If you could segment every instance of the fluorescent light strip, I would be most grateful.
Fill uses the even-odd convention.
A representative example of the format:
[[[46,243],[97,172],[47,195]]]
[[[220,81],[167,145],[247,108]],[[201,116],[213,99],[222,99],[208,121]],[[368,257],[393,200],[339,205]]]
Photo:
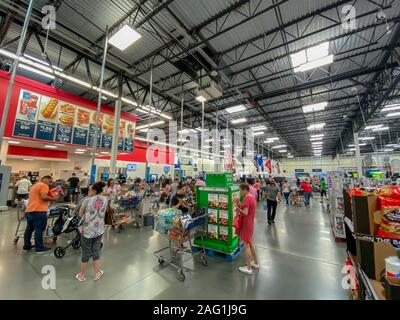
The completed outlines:
[[[259,131],[267,130],[267,127],[265,126],[258,126],[254,128],[253,129],[254,132]]]
[[[239,118],[241,119],[236,119],[231,121],[232,124],[238,124],[242,123],[247,122],[247,119],[245,118]]]
[[[319,134],[315,135],[311,135],[311,138],[323,138],[324,136],[324,134]]]
[[[387,127],[382,127],[373,129],[372,131],[376,132],[389,130],[389,127],[385,126]]]
[[[374,140],[376,138],[374,137],[359,137],[359,140],[362,141]]]
[[[259,132],[255,132],[254,131],[253,136],[258,136],[263,135],[266,133],[262,131],[257,131]]]
[[[391,104],[393,105],[388,105],[383,108],[381,112],[385,112],[394,111],[400,110],[400,104]]]
[[[271,148],[272,149],[276,149],[287,148],[287,145],[278,145]]]
[[[317,123],[319,124],[315,124],[308,126],[307,130],[308,129],[310,131],[319,130],[323,129],[325,125],[325,123]]]
[[[400,112],[392,112],[394,113],[389,113],[385,116],[390,117],[399,117],[400,116]]]
[[[367,126],[366,125],[365,130],[371,130],[383,127],[385,125],[381,124],[378,124],[380,125],[373,125]]]
[[[299,72],[303,72],[320,67],[330,64],[332,64],[334,61],[334,55],[330,55],[325,57],[306,63],[301,65],[301,66],[294,68],[294,71],[295,73]]]
[[[225,111],[231,114],[234,113],[242,111],[246,111],[247,110],[245,106],[243,105],[239,105],[237,106],[236,106],[225,109]]]
[[[55,76],[52,75],[42,71],[36,69],[21,63],[17,66],[20,68],[37,74],[50,79],[55,79]]]
[[[319,103],[305,106],[302,107],[304,113],[307,113],[321,111],[325,109],[327,107],[328,103],[329,102],[323,102]]]
[[[164,121],[158,121],[156,122],[155,122],[148,124],[140,126],[139,125],[136,129],[138,130],[150,127],[155,127],[153,126],[161,125],[165,123]]]

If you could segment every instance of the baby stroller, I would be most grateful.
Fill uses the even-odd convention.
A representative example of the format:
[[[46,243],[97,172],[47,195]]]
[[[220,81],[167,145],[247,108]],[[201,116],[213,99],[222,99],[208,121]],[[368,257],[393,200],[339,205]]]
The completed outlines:
[[[55,223],[53,229],[53,234],[56,236],[64,234],[76,233],[72,240],[69,240],[66,246],[59,246],[54,249],[54,253],[55,257],[60,259],[64,257],[67,249],[71,246],[75,249],[79,249],[81,246],[81,235],[79,229],[80,224],[81,220],[78,215],[79,209],[83,201],[82,198],[76,207],[73,216],[71,217],[60,216]]]

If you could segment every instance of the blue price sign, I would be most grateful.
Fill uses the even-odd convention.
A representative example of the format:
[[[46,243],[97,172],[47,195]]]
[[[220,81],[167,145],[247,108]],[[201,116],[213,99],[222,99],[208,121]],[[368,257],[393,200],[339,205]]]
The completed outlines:
[[[65,143],[71,143],[72,137],[72,127],[59,124],[58,124],[57,128],[55,141]]]
[[[124,151],[129,152],[133,152],[133,140],[131,139],[125,139]]]
[[[102,140],[101,147],[107,149],[111,149],[112,145],[112,136],[108,135],[102,135]]]
[[[95,125],[91,124],[90,123],[89,134],[89,140],[88,144],[89,146],[93,146],[94,144],[95,128],[96,128]],[[99,125],[98,131],[97,142],[97,147],[100,147],[101,139],[101,133],[102,129]]]
[[[118,144],[118,151],[123,151],[124,149],[124,139],[119,139]]]
[[[74,128],[72,143],[78,145],[87,145],[88,131],[89,130],[78,128]]]
[[[56,129],[56,125],[53,123],[45,121],[39,120],[38,123],[36,133],[36,139],[44,140],[49,141],[54,141],[54,137]]]
[[[22,120],[17,119],[15,122],[14,131],[13,130],[13,135],[17,137],[22,137],[33,138],[34,136],[35,127],[35,123],[33,122]]]

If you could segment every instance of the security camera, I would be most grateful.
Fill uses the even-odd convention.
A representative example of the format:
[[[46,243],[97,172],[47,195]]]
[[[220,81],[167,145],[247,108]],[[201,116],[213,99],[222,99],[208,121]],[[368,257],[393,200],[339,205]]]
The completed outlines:
[[[383,10],[382,10],[378,11],[378,12],[376,16],[377,22],[380,23],[386,22],[387,18],[387,17]]]
[[[41,55],[44,60],[48,59],[47,58],[47,54],[46,53],[42,53]]]

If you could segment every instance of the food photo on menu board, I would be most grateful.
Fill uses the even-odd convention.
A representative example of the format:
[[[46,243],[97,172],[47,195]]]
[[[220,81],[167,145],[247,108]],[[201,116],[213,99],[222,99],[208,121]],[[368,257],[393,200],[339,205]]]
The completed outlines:
[[[90,110],[78,107],[75,120],[75,124],[73,132],[73,136],[72,143],[78,145],[87,145],[89,133],[89,128],[91,112]]]
[[[72,143],[72,134],[73,128],[75,121],[75,116],[77,107],[73,105],[63,102],[59,102],[58,119],[57,125],[56,136],[55,141],[63,143]]]
[[[56,124],[59,106],[59,100],[43,96],[42,97],[39,106],[38,119],[36,132],[35,137],[37,139],[49,141],[54,141],[56,129]]]
[[[126,133],[124,150],[129,152],[133,152],[133,144],[135,132],[135,123],[133,122],[129,122],[127,121],[126,129]]]
[[[39,103],[41,96],[26,90],[21,90],[18,105],[14,127],[13,134],[14,136],[19,137],[33,138],[34,136],[35,129]]]
[[[102,127],[102,131],[101,148],[110,149],[111,149],[112,145],[112,141],[114,128],[114,116],[110,115],[105,115],[104,118],[103,126]]]

